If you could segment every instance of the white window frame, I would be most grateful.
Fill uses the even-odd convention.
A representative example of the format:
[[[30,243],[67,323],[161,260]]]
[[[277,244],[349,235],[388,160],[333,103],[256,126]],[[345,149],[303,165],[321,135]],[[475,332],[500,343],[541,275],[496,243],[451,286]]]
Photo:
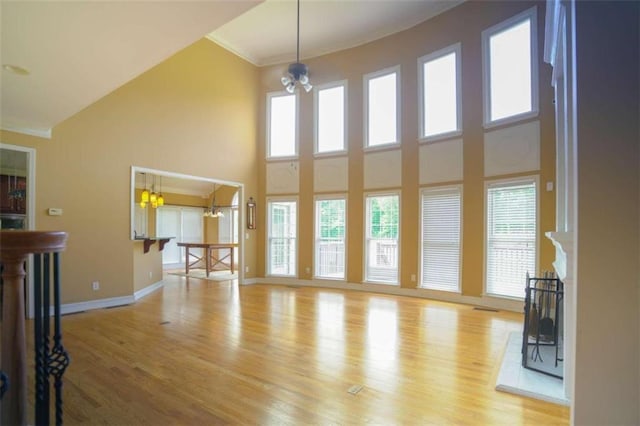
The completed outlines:
[[[389,68],[366,74],[363,77],[363,120],[364,150],[367,151],[386,149],[400,145],[401,133],[401,107],[402,103],[401,94],[401,69],[400,64]],[[396,73],[396,130],[395,141],[383,144],[371,146],[369,144],[368,118],[369,116],[369,81],[381,77]]]
[[[293,95],[285,91],[279,91],[277,92],[271,92],[267,93],[266,112],[266,138],[267,142],[266,151],[266,160],[289,160],[298,158],[299,148],[299,96],[297,90]],[[284,97],[287,96],[295,96],[295,109],[294,150],[294,154],[287,156],[271,156],[271,99],[278,97]]]
[[[314,153],[316,157],[344,154],[348,152],[348,80],[342,80],[317,86],[314,87]],[[343,147],[341,150],[327,151],[319,152],[319,92],[324,90],[336,88],[337,87],[343,87]]]
[[[348,248],[347,244],[348,228],[348,202],[346,194],[324,194],[314,196],[314,246],[313,250],[314,256],[313,278],[327,280],[346,281],[348,267],[347,263],[348,259]],[[345,226],[345,233],[343,242],[345,255],[343,262],[344,264],[344,276],[341,278],[336,278],[317,275],[317,270],[319,267],[317,259],[319,255],[318,250],[318,243],[319,239],[318,232],[319,225],[318,220],[318,202],[326,200],[343,200],[345,204],[345,208],[344,210],[345,216],[344,220]]]
[[[420,247],[419,264],[420,270],[418,288],[428,290],[445,291],[453,293],[461,293],[462,260],[463,238],[463,189],[462,185],[450,185],[446,186],[427,187],[420,190],[420,241]],[[423,211],[424,197],[430,193],[451,193],[456,192],[460,199],[459,212],[460,222],[459,220],[458,251],[458,269],[457,286],[455,290],[448,290],[441,288],[429,287],[424,284],[424,237],[424,222]]]
[[[539,241],[540,229],[540,196],[539,175],[533,176],[525,176],[517,178],[489,180],[485,182],[484,197],[484,232],[483,243],[484,247],[483,252],[484,252],[483,294],[486,296],[514,300],[524,300],[524,290],[522,298],[501,295],[493,293],[489,293],[487,288],[488,264],[488,205],[488,191],[491,187],[500,186],[516,186],[528,183],[532,183],[535,185],[536,219],[535,246],[535,261],[534,270],[539,271],[540,245]],[[526,278],[522,277],[523,290],[525,287]]]
[[[516,122],[537,116],[539,109],[538,68],[537,29],[537,5],[485,30],[481,34],[482,42],[483,84],[484,120],[484,127],[488,128]],[[531,20],[530,30],[531,52],[531,110],[529,111],[506,117],[495,120],[491,120],[490,77],[490,58],[489,43],[491,36],[495,35],[521,23],[527,19]]]
[[[265,261],[266,271],[266,276],[297,278],[298,276],[299,241],[299,201],[297,196],[295,197],[267,197],[266,202],[266,227],[265,225],[266,233]],[[272,273],[270,260],[271,256],[270,242],[271,234],[271,210],[269,204],[272,202],[294,202],[296,205],[296,223],[295,246],[295,252],[296,258],[294,262],[294,270],[292,274],[284,275],[286,274],[276,274]]]
[[[402,221],[401,217],[402,211],[402,205],[401,190],[391,190],[389,191],[364,192],[363,225],[364,225],[363,234],[363,282],[370,284],[379,284],[393,286],[400,286],[401,268],[401,245]],[[397,249],[397,269],[396,282],[370,280],[367,275],[368,263],[368,232],[367,232],[369,225],[367,203],[367,199],[370,197],[380,197],[383,196],[398,196],[398,226]]]
[[[461,42],[452,45],[418,58],[419,121],[420,125],[419,141],[422,142],[434,141],[461,136],[462,134],[462,91],[461,68]],[[451,131],[425,136],[426,124],[424,120],[425,107],[424,86],[425,80],[424,69],[424,65],[429,62],[439,59],[452,53],[455,53],[456,81],[456,129]]]

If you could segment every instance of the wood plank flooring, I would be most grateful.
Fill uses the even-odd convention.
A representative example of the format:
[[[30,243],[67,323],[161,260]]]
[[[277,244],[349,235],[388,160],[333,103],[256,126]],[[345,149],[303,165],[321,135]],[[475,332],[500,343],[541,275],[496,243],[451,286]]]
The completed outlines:
[[[235,283],[166,276],[166,287],[129,306],[76,314],[63,317],[63,340],[72,360],[64,379],[65,424],[166,425],[260,424],[271,425],[332,424],[464,424],[481,425],[504,424],[568,424],[569,408],[493,390],[508,332],[521,329],[522,316],[516,313],[477,311],[468,306],[411,298],[367,293],[284,286],[253,285],[239,288]],[[353,385],[363,386],[356,395],[347,392]]]

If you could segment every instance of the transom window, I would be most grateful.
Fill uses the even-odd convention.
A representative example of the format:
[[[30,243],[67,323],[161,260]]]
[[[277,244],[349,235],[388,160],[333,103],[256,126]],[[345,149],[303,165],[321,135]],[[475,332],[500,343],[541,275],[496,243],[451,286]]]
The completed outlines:
[[[399,235],[399,194],[366,194],[365,267],[365,281],[389,284],[398,284]]]
[[[365,147],[374,147],[391,144],[399,143],[399,94],[400,68],[398,66],[393,68],[366,75],[364,77],[365,107]]]
[[[268,145],[267,158],[294,157],[297,155],[297,94],[271,93],[267,95],[267,137]]]
[[[537,206],[536,183],[534,179],[520,181],[502,182],[496,182],[488,185],[486,191],[487,214],[486,235],[486,292],[492,295],[521,298],[525,296],[525,283],[527,273],[535,277],[536,267],[537,245],[536,241],[537,223]]]
[[[420,92],[421,104],[421,139],[452,134],[458,134],[461,129],[461,108],[460,83],[461,79],[460,64],[460,57],[461,45],[459,43],[418,59],[421,88]]]
[[[485,124],[489,124],[507,119],[511,117],[528,116],[538,111],[537,88],[536,9],[534,7],[504,22],[483,31],[482,35],[485,105]]]
[[[345,196],[316,199],[315,204],[315,264],[314,273],[316,277],[328,279],[345,279],[345,246],[346,224],[346,201]]]
[[[346,100],[345,94],[346,90],[346,82],[340,82],[315,88],[315,109],[316,113],[315,122],[315,128],[316,154],[346,151],[346,146],[345,142],[346,128],[345,124]]]

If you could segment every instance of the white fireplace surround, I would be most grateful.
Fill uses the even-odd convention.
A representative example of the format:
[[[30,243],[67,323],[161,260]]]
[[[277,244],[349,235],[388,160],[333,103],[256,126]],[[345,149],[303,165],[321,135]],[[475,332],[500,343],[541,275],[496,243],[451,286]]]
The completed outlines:
[[[577,181],[576,124],[575,63],[572,42],[573,35],[570,30],[574,12],[562,0],[547,0],[546,8],[545,29],[544,60],[553,67],[552,82],[555,91],[556,127],[556,232],[546,232],[546,237],[551,240],[557,250],[553,264],[555,271],[564,284],[564,350],[563,357],[565,398],[571,402],[574,385],[575,355],[577,278],[576,273],[576,237],[573,231],[577,228],[576,202],[577,198]]]

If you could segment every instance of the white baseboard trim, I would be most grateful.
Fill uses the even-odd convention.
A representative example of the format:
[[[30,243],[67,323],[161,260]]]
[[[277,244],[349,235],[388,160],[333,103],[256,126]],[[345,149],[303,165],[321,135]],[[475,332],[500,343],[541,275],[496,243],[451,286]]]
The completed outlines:
[[[258,283],[257,278],[251,278],[247,279],[243,279],[240,283],[240,285],[251,285],[256,284]]]
[[[164,282],[165,281],[161,280],[142,289],[135,292],[133,296],[135,301],[136,301],[163,287],[164,286]]]
[[[303,280],[295,278],[273,277],[265,277],[248,280],[244,282],[252,281],[250,284],[292,285],[321,288],[325,288],[342,289],[387,294],[422,298],[476,306],[493,309],[510,311],[515,312],[523,312],[524,308],[524,301],[522,301],[485,296],[478,297],[432,290],[413,288],[403,288],[394,285],[359,283],[351,283],[342,281],[330,280]]]
[[[131,304],[135,302],[134,295],[129,296],[125,296],[101,299],[75,303],[65,304],[61,305],[61,313],[62,315],[96,309],[100,309]]]
[[[93,300],[81,302],[65,304],[61,305],[61,313],[62,315],[98,309],[102,309],[107,308],[132,304],[138,300],[146,296],[164,286],[164,281],[159,281],[140,290],[129,296],[124,296],[109,298]],[[53,306],[50,311],[53,316]]]

